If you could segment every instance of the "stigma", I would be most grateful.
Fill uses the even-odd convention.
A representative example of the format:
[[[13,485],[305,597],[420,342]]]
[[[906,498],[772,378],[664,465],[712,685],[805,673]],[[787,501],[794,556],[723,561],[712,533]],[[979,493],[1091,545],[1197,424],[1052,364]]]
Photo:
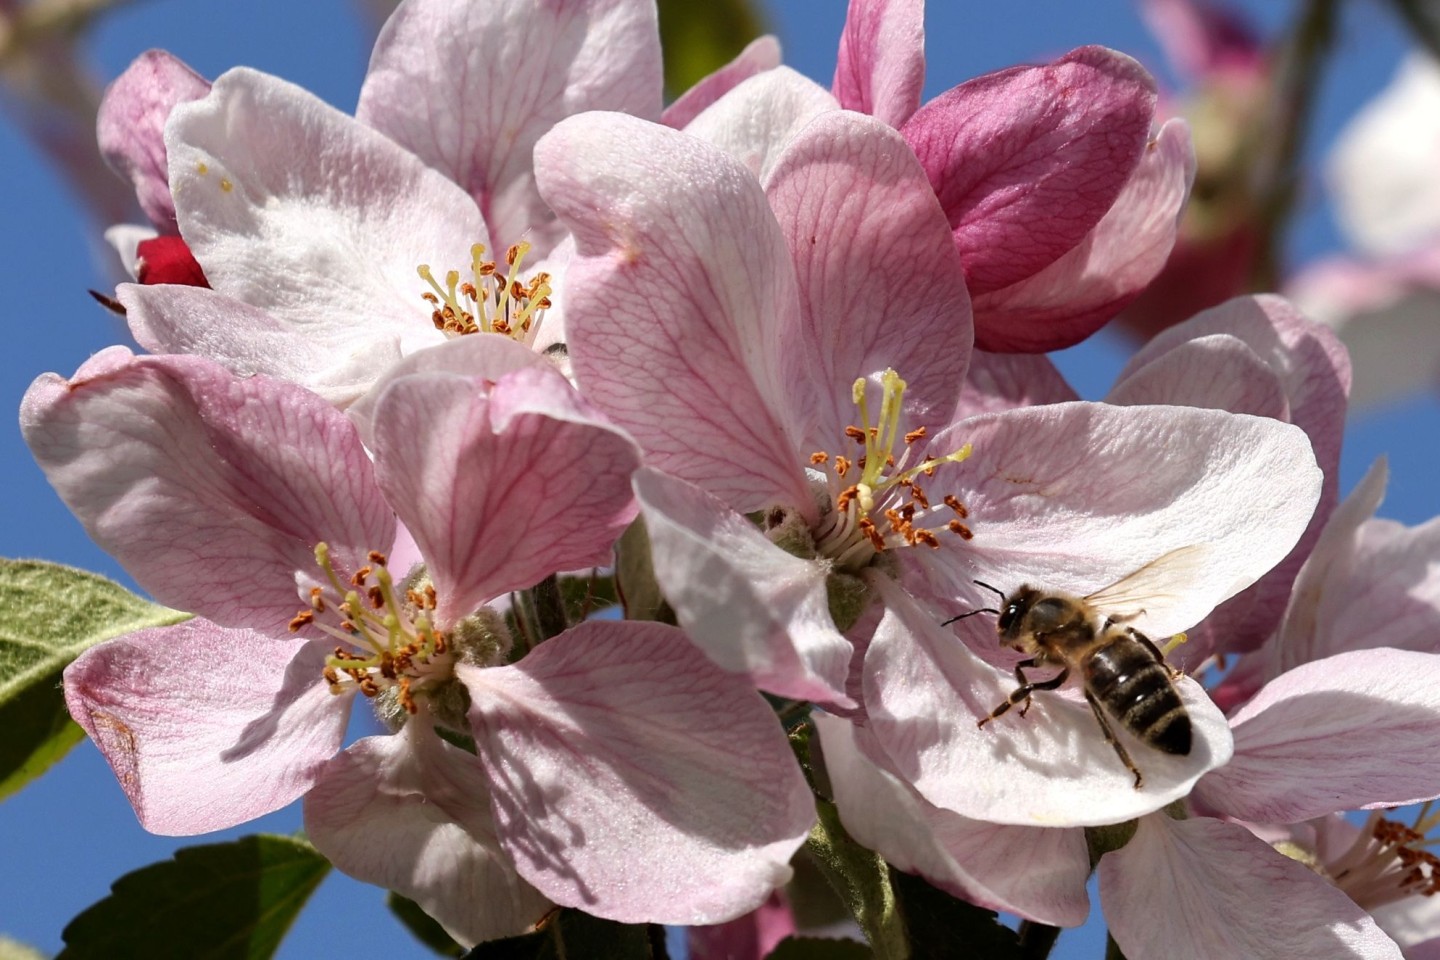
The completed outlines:
[[[964,521],[970,514],[958,497],[947,494],[933,500],[921,482],[933,476],[940,465],[965,461],[973,451],[970,443],[939,457],[924,452],[927,430],[923,425],[902,433],[901,420],[906,383],[893,369],[887,369],[881,377],[881,394],[879,415],[872,419],[866,393],[867,379],[856,379],[851,392],[860,423],[845,427],[848,453],[815,452],[810,458],[811,467],[825,476],[828,504],[815,531],[816,552],[832,559],[840,570],[858,571],[886,551],[905,546],[941,547],[945,539],[970,540],[974,535]]]
[[[416,697],[444,684],[453,676],[454,658],[448,636],[433,625],[432,619],[437,593],[430,584],[397,589],[384,555],[374,550],[367,555],[368,563],[343,580],[333,567],[328,546],[322,542],[315,547],[315,557],[328,585],[311,587],[308,608],[300,610],[288,626],[293,633],[311,625],[341,642],[326,660],[322,674],[332,694],[341,695],[358,691],[370,699],[389,692],[410,715],[418,712]]]
[[[506,250],[504,270],[495,260],[485,260],[485,244],[472,245],[469,279],[462,280],[461,271],[453,270],[446,273],[443,284],[437,280],[428,264],[418,266],[418,274],[432,288],[420,295],[432,308],[431,319],[437,329],[452,337],[482,332],[503,334],[526,344],[534,340],[546,310],[552,305],[550,275],[542,270],[527,280],[522,279],[522,264],[531,247],[522,241]]]

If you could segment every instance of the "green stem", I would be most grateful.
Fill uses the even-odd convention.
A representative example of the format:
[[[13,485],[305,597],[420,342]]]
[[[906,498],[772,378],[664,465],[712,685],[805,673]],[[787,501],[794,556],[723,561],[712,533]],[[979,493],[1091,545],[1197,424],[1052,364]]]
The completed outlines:
[[[861,846],[843,829],[836,806],[828,798],[828,778],[823,768],[823,757],[810,751],[815,728],[808,718],[789,733],[790,743],[815,796],[817,820],[807,840],[806,848],[815,864],[862,930],[877,960],[909,960],[911,952],[908,936],[891,883],[888,865],[879,855]]]
[[[564,605],[564,601],[559,587],[557,575],[551,574],[530,590],[541,640],[553,638],[569,627]]]
[[[517,591],[510,594],[511,602],[510,614],[513,621],[514,645],[509,658],[512,663],[519,659],[540,641],[532,600],[528,591]]]
[[[1255,136],[1263,138],[1257,145],[1254,188],[1260,228],[1259,250],[1250,280],[1251,289],[1259,291],[1277,289],[1282,277],[1286,228],[1298,195],[1302,150],[1308,134],[1325,60],[1334,45],[1338,0],[1307,0],[1278,56],[1265,121],[1257,126]]]

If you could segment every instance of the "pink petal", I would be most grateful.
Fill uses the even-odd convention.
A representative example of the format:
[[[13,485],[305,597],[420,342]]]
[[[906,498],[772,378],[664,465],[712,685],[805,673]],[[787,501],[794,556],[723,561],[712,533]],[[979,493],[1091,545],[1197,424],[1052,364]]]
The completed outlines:
[[[389,139],[331,107],[304,90],[259,72],[236,68],[218,79],[209,97],[176,108],[167,131],[171,178],[181,231],[216,291],[256,306],[305,335],[328,341],[349,337],[367,344],[384,335],[406,351],[441,340],[431,320],[432,306],[420,297],[429,287],[416,271],[424,263],[442,280],[447,270],[469,268],[472,244],[488,242],[485,223],[463,190]]]
[[[924,486],[933,502],[943,493],[954,494],[967,506],[973,538],[960,549],[907,552],[929,568],[963,610],[988,605],[993,598],[967,586],[977,577],[1007,592],[1027,583],[1084,596],[1115,583],[1150,562],[1177,549],[1203,544],[1206,562],[1168,567],[1166,589],[1157,588],[1132,625],[1155,639],[1194,626],[1218,604],[1249,586],[1287,553],[1311,516],[1321,479],[1305,434],[1296,427],[1265,419],[1184,407],[1118,407],[1102,404],[1074,403],[1012,410],[962,421],[930,445],[949,450],[971,442],[974,452],[964,463],[942,466]]]
[[[151,50],[142,54],[109,86],[99,108],[96,134],[100,151],[110,165],[133,184],[141,208],[156,228],[166,233],[177,233],[175,208],[168,180],[167,154],[163,137],[166,122],[174,105],[204,97],[210,91],[210,84],[179,59],[162,50]]]
[[[126,308],[126,320],[136,341],[152,353],[194,354],[212,359],[241,377],[264,372],[305,386],[339,407],[347,405],[367,388],[377,369],[384,369],[401,358],[393,337],[373,337],[367,344],[350,332],[332,331],[327,339],[318,331],[302,331],[275,319],[265,311],[205,288],[168,284],[147,286],[122,284],[115,295]]]
[[[1244,340],[1225,334],[1211,334],[1188,341],[1119,380],[1106,397],[1107,402],[1118,405],[1163,404],[1221,410],[1287,421],[1290,413],[1288,399],[1279,376]]]
[[[844,691],[854,648],[836,628],[829,610],[826,564],[794,557],[769,541],[751,521],[691,484],[646,467],[636,473],[634,484],[650,540],[657,581],[690,638],[717,664],[728,671],[748,673],[757,687],[778,695],[848,707],[855,705]]]
[[[1180,218],[1195,174],[1195,158],[1185,122],[1171,119],[1146,146],[1139,163],[1108,212],[1079,243],[1036,274],[1005,287],[975,296],[976,339],[986,350],[1040,352],[1068,347],[1085,339],[1137,297],[1162,270],[1175,243]]]
[[[1440,736],[1440,657],[1430,653],[1382,649],[1346,653],[1297,667],[1270,683],[1232,719],[1236,754],[1228,766],[1209,775],[1198,787],[1198,796],[1211,807],[1238,819],[1271,823],[1298,822],[1340,810],[1405,804],[1440,796],[1440,758],[1432,747]]]
[[[575,233],[576,255],[567,273],[567,328],[575,374],[589,399],[637,439],[652,465],[696,483],[745,512],[775,503],[810,504],[810,496],[797,449],[774,411],[784,409],[777,345],[781,319],[798,315],[798,299],[785,241],[753,176],[717,150],[682,133],[621,115],[589,114],[563,122],[537,145],[537,170],[542,192]]]
[[[462,665],[456,668],[471,694],[470,718],[481,759],[491,780],[499,836],[521,875],[557,902],[621,922],[715,923],[755,909],[792,874],[788,862],[815,820],[811,796],[774,714],[745,679],[717,670],[674,628],[652,623],[588,621],[535,648],[517,665],[484,670]]]
[[[1434,241],[1440,230],[1440,187],[1433,173],[1440,155],[1440,68],[1433,55],[1416,50],[1400,64],[1389,86],[1360,110],[1340,133],[1328,159],[1327,171],[1338,219],[1355,248],[1370,256],[1393,257]]]
[[[689,927],[686,933],[685,943],[688,960],[761,960],[770,956],[780,942],[797,932],[793,913],[781,891],[775,891],[767,901],[754,911],[722,924]]]
[[[1000,825],[967,819],[932,805],[867,758],[855,743],[868,732],[838,718],[818,714],[814,719],[822,743],[826,769],[843,824],[854,839],[881,854],[895,868],[920,875],[947,892],[987,908],[1015,913],[1029,920],[1057,926],[1075,926],[1083,922],[1090,908],[1085,886],[1090,870],[1084,832],[1077,829],[1052,829]]]
[[[660,122],[677,129],[684,129],[700,113],[743,81],[779,66],[781,62],[781,49],[778,40],[773,35],[764,35],[753,40],[730,62],[699,81],[663,110]]]
[[[1233,651],[1253,649],[1274,631],[1279,622],[1296,575],[1337,502],[1339,454],[1344,429],[1350,373],[1349,362],[1343,347],[1326,328],[1302,317],[1290,304],[1276,296],[1238,297],[1157,335],[1131,359],[1118,380],[1122,383],[1166,353],[1191,340],[1216,334],[1231,335],[1247,343],[1278,377],[1289,405],[1289,420],[1307,433],[1323,476],[1318,504],[1302,535],[1277,567],[1228,609],[1223,608],[1204,626],[1211,636],[1202,640],[1205,646]]]
[[[981,728],[976,725],[1017,686],[1013,675],[980,661],[928,610],[916,605],[892,582],[876,576],[876,584],[886,611],[866,654],[864,666],[865,703],[871,728],[893,771],[932,804],[968,818],[1031,827],[1086,826],[1117,822],[1147,813],[1185,796],[1198,778],[1230,758],[1230,739],[1224,718],[1193,681],[1183,679],[1176,684],[1193,726],[1194,744],[1188,756],[1171,755],[1149,747],[1112,723],[1145,779],[1141,790],[1109,745],[1088,706],[1071,692],[1038,692],[1026,717],[1014,710]]]
[[[1203,818],[1177,821],[1158,815],[1140,819],[1136,834],[1123,849],[1104,855],[1099,866],[1101,898],[1111,934],[1128,960],[1291,960],[1301,957],[1365,960],[1400,960],[1399,949],[1352,900],[1307,867],[1280,854],[1241,826]]]
[[[637,514],[629,483],[641,455],[627,436],[605,422],[556,370],[541,366],[513,371],[492,382],[448,373],[424,373],[395,379],[376,402],[373,426],[378,479],[427,561],[439,598],[437,622],[449,625],[499,594],[533,585],[554,571],[609,564],[613,543]]]
[[[232,827],[283,807],[309,789],[326,760],[341,746],[350,701],[332,696],[321,675],[327,651],[324,641],[275,640],[248,630],[226,629],[198,618],[175,626],[141,630],[92,647],[64,670],[67,709],[106,756],[145,830],[164,835],[191,835]]]
[[[312,842],[338,868],[352,877],[393,890],[415,901],[463,946],[527,932],[553,908],[547,899],[517,875],[509,857],[500,848],[490,807],[488,781],[477,758],[442,741],[433,731],[433,720],[424,712],[409,721],[397,735],[362,738],[328,763],[305,801],[305,828]]]
[[[1433,519],[1414,528],[1386,519],[1370,519],[1360,526],[1352,552],[1328,575],[1319,604],[1314,608],[1315,630],[1293,652],[1281,647],[1282,655],[1313,658],[1349,650],[1389,647],[1433,653],[1440,652],[1440,639],[1433,628],[1440,617],[1440,534],[1440,519]],[[1286,636],[1292,635],[1287,623]]]
[[[1346,348],[1355,372],[1350,402],[1357,406],[1374,405],[1433,387],[1440,382],[1440,328],[1432,322],[1440,301],[1440,241],[1434,241],[1410,254],[1378,261],[1327,259],[1308,267],[1286,285],[1286,292],[1307,315],[1334,329]]]
[[[1435,640],[1429,636],[1431,622],[1440,603],[1440,570],[1433,571],[1432,557],[1440,555],[1440,524],[1435,521],[1409,531],[1390,521],[1376,521],[1373,516],[1383,500],[1389,473],[1384,458],[1376,462],[1330,517],[1295,580],[1286,614],[1275,639],[1265,647],[1272,665],[1267,680],[1299,665],[1349,650],[1387,646],[1436,652]],[[1354,603],[1356,597],[1365,597],[1363,604]]]
[[[1440,960],[1440,902],[1432,896],[1425,896],[1417,893],[1395,902],[1371,908],[1371,915],[1385,933],[1403,947],[1406,960]]]
[[[536,193],[531,158],[536,141],[561,118],[588,110],[617,110],[654,120],[660,116],[662,85],[661,60],[655,5],[644,0],[563,0],[553,3],[507,0],[477,4],[460,0],[407,0],[389,19],[377,40],[356,113],[359,119],[394,139],[469,192],[485,217],[500,250],[524,238],[546,253],[559,239],[552,217]]]
[[[755,176],[763,180],[777,157],[793,137],[814,117],[839,109],[834,97],[822,87],[789,67],[779,66],[742,82],[700,113],[685,127],[685,132],[720,147],[739,161]]]
[[[1375,463],[1331,516],[1296,578],[1285,615],[1275,634],[1257,650],[1242,655],[1211,693],[1227,712],[1250,699],[1266,683],[1298,665],[1350,650],[1389,647],[1436,652],[1430,629],[1440,605],[1440,569],[1432,578],[1430,558],[1440,553],[1440,521],[1410,530],[1388,521],[1373,521],[1373,515],[1383,499],[1388,472],[1383,458]],[[1366,530],[1367,551],[1361,555],[1362,529]],[[1367,597],[1365,604],[1353,603],[1356,596]]]
[[[923,4],[917,0],[851,0],[838,52],[832,91],[843,108],[869,114],[893,127],[899,128],[919,107],[925,72]]]
[[[335,408],[307,390],[264,377],[238,378],[208,360],[192,357],[134,357],[118,346],[93,357],[69,381],[50,373],[35,380],[22,403],[21,422],[29,446],[51,482],[94,539],[160,602],[204,615],[225,626],[244,626],[281,635],[298,608],[297,577],[316,578],[315,545],[327,541],[338,569],[358,569],[369,550],[387,550],[394,535],[394,518],[375,484],[371,464],[353,428]]]
[[[368,447],[374,448],[373,420],[376,403],[389,385],[400,378],[418,374],[447,373],[492,382],[513,371],[534,367],[548,367],[552,363],[537,352],[507,336],[467,335],[447,340],[412,353],[385,368],[385,372],[373,382],[366,393],[347,408],[347,415],[356,426]]]
[[[1100,47],[1082,47],[1047,66],[1010,68],[972,80],[934,99],[909,118],[902,131],[923,165],[952,225],[973,297],[997,290],[1037,273],[1079,243],[1096,225],[1115,202],[1143,155],[1155,104],[1155,82],[1133,59]]]
[[[1213,74],[1231,71],[1259,72],[1265,68],[1265,49],[1248,19],[1238,10],[1233,10],[1212,0],[1143,0],[1140,6],[1143,17],[1171,63],[1189,82],[1214,80]]]
[[[795,361],[794,378],[812,378],[825,409],[821,411],[819,437],[835,443],[846,425],[855,421],[853,382],[860,377],[875,380],[889,367],[899,372],[908,384],[905,398],[911,425],[946,423],[953,412],[972,337],[964,274],[943,213],[928,188],[925,174],[896,133],[876,120],[847,110],[818,116],[791,141],[769,174],[765,191],[794,258],[801,303],[800,343],[786,353]]]
[[[965,417],[1023,407],[1079,400],[1078,396],[1051,361],[1043,355],[991,353],[976,349],[972,353],[956,416]]]

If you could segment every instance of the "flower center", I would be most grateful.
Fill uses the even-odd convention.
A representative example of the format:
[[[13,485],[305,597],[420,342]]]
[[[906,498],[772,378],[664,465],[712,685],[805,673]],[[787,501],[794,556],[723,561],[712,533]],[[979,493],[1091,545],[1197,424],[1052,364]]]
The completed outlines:
[[[894,370],[887,369],[881,377],[881,405],[878,418],[872,422],[866,396],[866,379],[856,379],[851,393],[859,413],[860,424],[846,427],[845,436],[860,448],[858,454],[815,452],[809,458],[813,468],[824,475],[829,505],[814,531],[817,553],[832,559],[840,571],[857,572],[890,548],[922,544],[938,549],[946,532],[966,541],[974,535],[964,523],[969,511],[957,497],[946,493],[935,506],[919,481],[932,476],[942,463],[964,461],[973,452],[970,443],[940,457],[920,453],[927,433],[924,425],[901,434],[900,423],[906,384]]]
[[[430,618],[437,602],[433,586],[406,589],[398,594],[384,555],[372,550],[368,555],[369,565],[360,567],[346,582],[334,570],[327,544],[322,542],[315,547],[315,557],[329,585],[311,588],[309,609],[302,609],[288,625],[293,633],[310,624],[342,642],[327,659],[323,675],[334,695],[350,693],[357,689],[370,699],[392,689],[396,700],[410,715],[418,712],[415,697],[441,686],[452,677],[454,658],[447,635],[433,626]],[[329,616],[339,621],[335,625],[324,620]]]
[[[1422,806],[1413,826],[1382,818],[1378,811],[1372,814],[1350,848],[1326,866],[1326,872],[1335,884],[1365,910],[1369,910],[1412,896],[1432,896],[1440,889],[1440,859],[1426,848],[1437,842],[1426,833],[1440,823],[1440,814],[1430,814],[1431,803]]]
[[[528,280],[521,279],[521,265],[531,246],[524,242],[511,246],[506,252],[504,273],[495,261],[483,259],[487,248],[481,243],[471,246],[470,278],[462,283],[460,271],[447,271],[443,285],[435,279],[428,264],[419,265],[418,273],[432,288],[420,296],[432,306],[432,320],[436,328],[452,337],[481,332],[505,334],[525,344],[531,341],[551,303],[550,275],[542,270]]]

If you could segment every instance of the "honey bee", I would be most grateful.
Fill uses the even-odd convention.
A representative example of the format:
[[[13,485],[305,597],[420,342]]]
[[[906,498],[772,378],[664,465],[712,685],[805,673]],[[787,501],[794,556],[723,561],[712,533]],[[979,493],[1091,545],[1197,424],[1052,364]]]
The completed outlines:
[[[1023,702],[1020,715],[1026,715],[1034,691],[1058,689],[1074,672],[1080,675],[1085,697],[1105,737],[1134,778],[1137,791],[1143,785],[1143,775],[1113,731],[1112,719],[1142,742],[1171,755],[1187,756],[1192,748],[1192,724],[1174,683],[1183,673],[1166,665],[1163,654],[1147,636],[1125,623],[1143,614],[1146,599],[1159,598],[1207,552],[1202,544],[1171,551],[1113,585],[1083,597],[1024,585],[1009,595],[991,585],[974,581],[999,595],[1003,609],[984,608],[947,620],[946,624],[979,613],[996,613],[999,642],[1028,656],[1014,668],[1019,687],[977,724],[982,727]],[[1028,679],[1025,670],[1059,666],[1059,673],[1040,682]]]

